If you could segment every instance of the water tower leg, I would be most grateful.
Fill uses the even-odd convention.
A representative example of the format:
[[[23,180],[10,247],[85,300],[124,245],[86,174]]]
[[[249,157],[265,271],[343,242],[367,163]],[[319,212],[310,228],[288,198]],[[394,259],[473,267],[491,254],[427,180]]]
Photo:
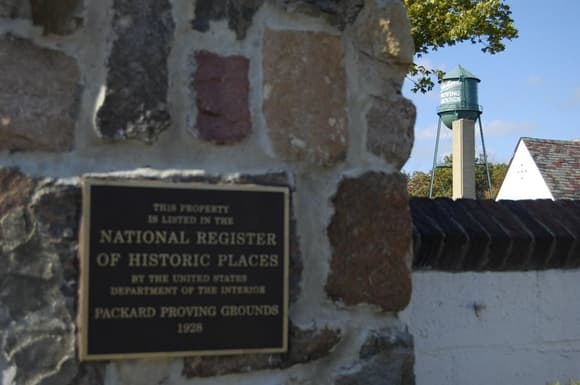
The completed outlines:
[[[436,140],[434,152],[433,162],[431,172],[431,176],[429,192],[429,198],[432,199],[432,195],[433,191],[434,181],[436,166],[437,155],[438,151],[438,147],[440,135],[441,122],[441,118],[439,118],[438,123]]]
[[[483,132],[482,128],[481,117],[478,117],[478,120],[480,131],[482,145],[484,160],[486,171],[488,183],[489,193],[489,199],[494,199],[492,188],[492,184],[491,179],[489,168],[486,151]]]
[[[475,157],[475,122],[468,119],[460,119],[452,122],[453,140],[453,199],[465,198],[468,199],[475,199],[475,169],[474,165]]]

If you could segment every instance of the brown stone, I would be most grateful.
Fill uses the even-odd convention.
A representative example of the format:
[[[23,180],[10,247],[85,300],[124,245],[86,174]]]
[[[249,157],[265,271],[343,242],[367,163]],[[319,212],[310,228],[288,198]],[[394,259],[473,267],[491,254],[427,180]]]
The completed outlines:
[[[29,199],[34,188],[35,182],[32,178],[26,176],[17,170],[8,168],[0,168],[0,218],[4,217],[13,208],[25,206]]]
[[[0,150],[21,151],[39,151],[60,152],[70,150],[74,143],[75,115],[80,94],[78,85],[80,77],[79,69],[75,60],[60,52],[36,46],[25,40],[6,37],[0,39],[0,85]]]
[[[66,35],[71,33],[78,29],[82,22],[82,0],[30,0],[33,24],[42,26],[45,35],[50,34]]]
[[[249,110],[249,82],[248,78],[249,62],[247,58],[237,55],[225,57],[206,51],[200,51],[195,54],[197,69],[192,84],[196,94],[196,105],[198,110],[196,126],[194,132],[201,139],[219,144],[231,144],[241,141],[251,133],[251,116]]]
[[[341,301],[347,305],[366,303],[378,305],[385,311],[398,311],[404,309],[409,302],[411,293],[411,281],[407,258],[410,258],[411,240],[411,222],[405,178],[400,174],[386,174],[378,172],[369,172],[361,176],[342,180],[333,199],[335,211],[327,230],[332,250],[331,269],[326,285],[326,291],[332,299]]]
[[[30,198],[36,182],[31,178],[24,175],[15,169],[8,169],[0,168],[0,268],[5,271],[10,270],[19,270],[23,273],[26,269],[29,275],[43,276],[42,268],[38,269],[34,267],[31,263],[26,266],[21,266],[14,268],[15,264],[8,260],[2,258],[2,252],[9,254],[24,244],[29,240],[31,229],[31,222],[27,210],[27,205]]]
[[[382,158],[387,162],[399,169],[403,166],[409,157],[412,148],[414,137],[414,127],[416,115],[416,109],[412,102],[400,96],[398,96],[390,100],[386,101],[377,98],[373,98],[371,106],[366,115],[367,125],[367,149],[372,153]]]
[[[281,159],[305,161],[322,166],[331,166],[344,159],[346,155],[348,137],[347,128],[345,74],[343,58],[344,52],[340,37],[320,32],[282,31],[267,29],[264,35],[263,62],[264,79],[263,90],[263,110],[269,135],[275,151]]]
[[[198,377],[206,377],[268,369],[283,369],[294,365],[313,361],[326,356],[341,339],[341,334],[339,330],[324,328],[320,330],[313,329],[303,330],[291,324],[289,336],[289,351],[284,354],[250,354],[231,356],[211,357],[213,356],[185,358],[182,374],[187,378]]]

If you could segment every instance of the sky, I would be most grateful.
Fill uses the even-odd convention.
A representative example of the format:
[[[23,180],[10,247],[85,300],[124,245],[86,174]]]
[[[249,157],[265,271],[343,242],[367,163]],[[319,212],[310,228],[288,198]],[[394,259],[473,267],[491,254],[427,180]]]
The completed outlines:
[[[495,55],[483,54],[480,45],[466,43],[429,53],[416,60],[420,64],[448,71],[460,65],[480,79],[478,90],[479,104],[484,107],[481,117],[488,160],[492,162],[509,162],[520,137],[527,137],[571,140],[580,138],[580,0],[507,0],[519,35],[517,39],[506,42],[506,50]],[[403,92],[406,97],[412,100],[417,108],[417,118],[415,126],[415,142],[410,158],[403,168],[406,172],[430,170],[432,166],[438,119],[436,112],[439,104],[439,84],[428,94],[415,94],[409,90],[413,84],[406,79]],[[438,158],[438,162],[442,161],[443,156],[451,152],[451,131],[442,124]],[[482,153],[477,124],[476,153]]]

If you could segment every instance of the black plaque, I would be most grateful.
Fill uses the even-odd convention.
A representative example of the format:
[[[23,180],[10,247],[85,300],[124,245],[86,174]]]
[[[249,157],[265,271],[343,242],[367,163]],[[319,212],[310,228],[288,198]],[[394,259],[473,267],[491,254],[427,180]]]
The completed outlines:
[[[289,188],[272,186],[169,183],[154,181],[125,181],[84,178],[81,260],[80,319],[80,359],[85,360],[171,356],[285,352],[287,347]]]

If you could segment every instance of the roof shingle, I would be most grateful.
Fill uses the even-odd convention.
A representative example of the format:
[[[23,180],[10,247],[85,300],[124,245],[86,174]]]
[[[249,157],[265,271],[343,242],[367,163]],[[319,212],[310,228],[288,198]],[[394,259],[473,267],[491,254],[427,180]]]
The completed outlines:
[[[580,199],[580,141],[573,141],[531,138],[527,137],[521,138],[535,162],[554,198],[555,199]]]

